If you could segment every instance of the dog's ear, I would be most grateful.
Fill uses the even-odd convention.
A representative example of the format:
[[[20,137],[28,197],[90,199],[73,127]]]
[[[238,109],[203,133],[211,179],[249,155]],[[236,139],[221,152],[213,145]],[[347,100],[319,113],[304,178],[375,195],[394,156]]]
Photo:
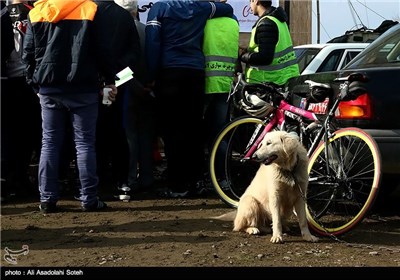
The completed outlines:
[[[290,158],[293,153],[297,150],[298,141],[299,141],[298,137],[294,136],[289,133],[286,134],[282,135],[281,140],[283,145],[283,149],[286,155]]]

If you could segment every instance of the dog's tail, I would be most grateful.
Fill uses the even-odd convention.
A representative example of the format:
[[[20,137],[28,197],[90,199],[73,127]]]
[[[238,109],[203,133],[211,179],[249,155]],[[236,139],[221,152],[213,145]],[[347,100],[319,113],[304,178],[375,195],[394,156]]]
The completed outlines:
[[[224,221],[234,221],[235,218],[237,213],[237,210],[232,210],[234,211],[231,211],[227,213],[223,214],[219,216],[216,216],[210,218],[213,219]]]

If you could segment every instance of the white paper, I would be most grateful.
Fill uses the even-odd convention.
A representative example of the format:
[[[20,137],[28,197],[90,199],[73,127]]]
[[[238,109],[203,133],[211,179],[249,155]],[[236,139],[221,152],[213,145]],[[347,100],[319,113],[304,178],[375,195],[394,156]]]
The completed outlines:
[[[119,79],[120,80],[115,81],[115,83],[116,87],[117,87],[125,83],[133,78],[133,71],[128,67],[126,67],[126,68],[122,70],[118,73],[116,74]]]

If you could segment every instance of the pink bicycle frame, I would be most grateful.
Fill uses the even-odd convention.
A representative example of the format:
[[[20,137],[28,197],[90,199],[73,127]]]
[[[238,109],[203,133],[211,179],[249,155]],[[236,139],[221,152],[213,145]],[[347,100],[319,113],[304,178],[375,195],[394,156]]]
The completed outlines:
[[[275,110],[273,115],[271,119],[265,127],[262,132],[259,136],[253,143],[250,148],[245,154],[244,159],[249,159],[257,149],[260,143],[266,134],[272,130],[276,125],[281,126],[285,119],[284,114],[285,111],[288,111],[311,120],[318,120],[316,116],[313,112],[308,111],[295,106],[291,105],[284,100],[283,99],[280,103],[279,107]]]

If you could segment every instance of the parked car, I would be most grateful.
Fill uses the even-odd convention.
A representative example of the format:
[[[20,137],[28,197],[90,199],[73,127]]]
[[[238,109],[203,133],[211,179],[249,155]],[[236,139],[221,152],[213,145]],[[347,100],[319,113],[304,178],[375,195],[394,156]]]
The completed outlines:
[[[343,77],[355,72],[361,72],[367,75],[369,81],[361,83],[366,90],[366,92],[353,101],[341,102],[337,114],[339,125],[343,127],[350,126],[356,126],[364,129],[374,137],[378,144],[382,157],[382,172],[385,178],[390,178],[390,184],[400,187],[400,23],[389,29],[371,43],[341,70],[337,71],[332,71],[301,75],[290,80],[288,84],[288,89],[293,90],[296,85],[303,84],[305,80],[312,80],[318,82],[331,82],[338,77]],[[317,108],[316,111],[323,112],[325,108]],[[333,82],[331,86],[338,87]]]
[[[301,75],[320,72],[337,71],[341,69],[358,54],[370,44],[368,43],[327,43],[325,44],[310,44],[295,46],[294,49],[299,65]]]

